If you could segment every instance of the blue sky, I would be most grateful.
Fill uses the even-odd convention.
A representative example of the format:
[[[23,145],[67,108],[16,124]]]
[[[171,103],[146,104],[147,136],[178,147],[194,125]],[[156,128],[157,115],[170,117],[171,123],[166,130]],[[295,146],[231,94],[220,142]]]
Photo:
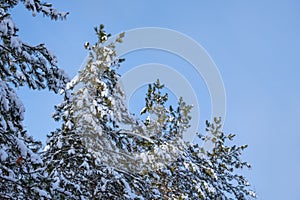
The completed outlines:
[[[56,54],[59,60],[59,64],[71,77],[75,75],[87,53],[83,46],[86,41],[95,41],[95,36],[93,28],[101,23],[105,24],[107,31],[114,34],[134,28],[147,27],[160,27],[172,29],[183,33],[191,37],[204,47],[217,65],[223,79],[227,96],[227,112],[224,131],[237,133],[236,142],[240,144],[248,143],[249,147],[243,157],[253,165],[253,170],[243,172],[248,178],[257,192],[259,199],[300,199],[299,188],[300,170],[300,133],[297,127],[300,113],[300,61],[299,57],[300,47],[300,3],[296,1],[215,1],[159,1],[155,0],[109,1],[96,0],[84,1],[51,1],[59,9],[70,12],[68,19],[62,22],[54,22],[40,16],[34,18],[20,6],[13,10],[13,16],[20,30],[20,35],[25,41],[35,44],[43,42]],[[53,122],[51,115],[54,105],[60,102],[60,97],[47,91],[29,91],[24,87],[18,91],[26,107],[26,117],[25,124],[28,130],[37,138],[45,141],[45,135],[59,125]],[[126,60],[122,73],[134,66],[147,62],[157,62],[172,65],[179,70],[189,68],[188,64],[173,56],[160,52],[150,51],[148,52],[138,52],[125,56]],[[190,83],[196,87],[199,92],[202,126],[205,119],[209,117],[210,108],[209,97],[201,77],[196,78],[191,76]],[[187,78],[191,74],[187,69]]]

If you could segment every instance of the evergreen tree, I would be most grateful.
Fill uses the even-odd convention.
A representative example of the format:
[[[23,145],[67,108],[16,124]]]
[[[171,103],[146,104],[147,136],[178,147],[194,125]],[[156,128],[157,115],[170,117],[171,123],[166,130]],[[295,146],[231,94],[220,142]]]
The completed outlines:
[[[44,155],[45,162],[47,163],[47,171],[53,182],[51,186],[51,193],[54,198],[61,199],[129,199],[145,197],[151,198],[151,194],[139,175],[129,173],[127,169],[135,162],[128,162],[129,154],[133,147],[125,130],[126,127],[133,127],[133,120],[129,114],[124,104],[124,95],[118,83],[119,76],[115,70],[118,67],[121,60],[116,57],[116,53],[114,49],[117,42],[121,42],[123,34],[113,42],[109,44],[106,42],[109,36],[103,29],[103,24],[100,27],[95,29],[98,37],[96,44],[91,47],[87,44],[85,46],[90,52],[89,58],[86,65],[68,85],[64,93],[65,97],[64,102],[56,107],[56,112],[53,119],[62,120],[62,127],[49,135],[47,146],[47,150]]]
[[[239,147],[235,145],[231,146],[227,146],[227,140],[233,140],[234,134],[227,135],[221,131],[221,119],[215,118],[213,123],[206,122],[207,130],[214,137],[198,135],[204,141],[211,139],[214,144],[214,146],[211,152],[207,152],[197,144],[187,143],[182,141],[182,134],[189,126],[189,122],[190,118],[189,114],[191,107],[185,104],[180,97],[177,109],[173,109],[171,105],[168,109],[165,104],[168,98],[167,94],[162,93],[163,86],[157,80],[153,85],[149,85],[148,92],[146,96],[146,105],[141,114],[148,113],[148,116],[144,122],[147,130],[151,134],[152,144],[147,154],[148,157],[154,155],[154,159],[151,160],[149,164],[156,167],[144,172],[144,176],[151,180],[150,182],[159,189],[162,198],[167,199],[248,199],[255,198],[255,193],[249,188],[249,184],[244,177],[236,172],[236,171],[245,167],[250,169],[250,165],[246,162],[241,161],[240,156],[242,152],[248,145],[244,145]],[[161,155],[163,151],[163,158]]]
[[[104,32],[102,24],[99,29],[95,29],[99,40],[92,47],[88,43],[84,46],[91,52],[85,68],[66,86],[64,102],[56,107],[54,119],[62,121],[62,127],[50,134],[47,144],[48,149],[44,154],[48,174],[52,182],[50,189],[52,197],[56,199],[252,199],[256,194],[250,190],[249,185],[245,178],[236,172],[239,169],[251,166],[247,163],[240,160],[241,151],[247,147],[227,146],[227,139],[231,140],[235,135],[226,135],[221,130],[221,120],[216,118],[213,123],[207,122],[207,130],[215,137],[199,136],[203,141],[210,139],[214,144],[213,151],[207,152],[197,145],[184,142],[182,138],[183,133],[189,129],[190,113],[192,107],[188,105],[180,97],[177,108],[167,105],[168,95],[162,92],[164,86],[158,81],[149,86],[145,100],[147,106],[140,112],[147,115],[145,120],[136,119],[129,113],[124,103],[124,94],[119,85],[119,76],[116,71],[122,60],[116,57],[115,47],[116,43],[121,42],[124,34],[111,43],[107,42],[109,35]]]
[[[47,174],[44,173],[44,166],[39,154],[41,143],[35,140],[27,133],[22,124],[25,109],[13,88],[27,85],[32,89],[41,89],[48,88],[53,91],[57,92],[64,87],[68,80],[66,74],[56,66],[56,58],[43,44],[32,46],[22,41],[18,36],[18,29],[11,17],[10,12],[20,1],[0,1],[0,8],[0,85],[0,199],[45,199],[50,197],[46,189],[47,179]],[[63,19],[68,14],[59,12],[47,3],[42,3],[38,0],[26,1],[28,0],[21,0],[25,7],[35,15],[37,13],[42,13],[52,19]]]

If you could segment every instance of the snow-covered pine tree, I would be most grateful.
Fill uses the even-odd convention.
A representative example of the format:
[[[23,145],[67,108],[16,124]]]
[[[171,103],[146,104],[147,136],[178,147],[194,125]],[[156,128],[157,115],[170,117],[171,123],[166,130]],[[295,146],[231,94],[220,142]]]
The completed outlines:
[[[23,115],[25,110],[13,87],[17,87],[27,85],[32,89],[41,89],[48,88],[56,92],[65,87],[68,80],[64,72],[56,66],[56,58],[43,44],[32,46],[22,41],[18,36],[18,30],[9,12],[20,2],[22,2],[28,10],[34,14],[41,13],[53,19],[65,18],[67,14],[59,12],[47,3],[42,3],[38,0],[22,0],[22,1],[1,1],[0,4],[0,97],[0,199],[46,199],[49,197],[45,186],[47,179],[39,153],[41,147],[41,143],[34,140],[24,129],[22,125]]]
[[[148,179],[153,185],[159,189],[162,198],[167,199],[218,199],[222,200],[233,199],[251,199],[255,198],[255,193],[250,189],[249,184],[243,176],[236,172],[240,169],[251,167],[247,162],[243,162],[240,157],[243,150],[247,147],[246,145],[240,146],[227,146],[227,140],[233,140],[234,134],[227,135],[221,131],[221,119],[215,118],[213,123],[206,122],[208,132],[215,137],[211,140],[215,143],[211,152],[207,152],[197,144],[187,143],[182,141],[182,134],[189,126],[189,122],[190,118],[189,114],[191,107],[180,98],[176,110],[171,105],[168,109],[166,106],[168,95],[162,93],[163,86],[157,80],[154,84],[149,85],[148,92],[145,99],[147,104],[140,114],[149,114],[144,122],[147,132],[151,135],[152,143],[147,153],[147,157],[155,158],[148,164],[157,167],[152,170],[144,171],[144,177]],[[198,136],[204,141],[210,137],[198,135]]]
[[[122,40],[123,34],[114,42],[107,45],[106,41],[108,36],[101,25],[96,31],[99,41],[93,46],[85,45],[91,52],[85,68],[70,83],[64,92],[65,96],[64,102],[56,107],[57,111],[54,118],[63,122],[62,127],[48,137],[48,149],[45,153],[45,158],[48,168],[48,172],[53,182],[51,189],[53,197],[63,199],[185,199],[251,199],[254,195],[244,177],[236,173],[236,169],[250,166],[240,160],[240,153],[246,147],[226,146],[226,139],[232,139],[232,135],[226,136],[220,129],[220,120],[216,119],[214,124],[207,123],[208,130],[216,137],[212,139],[216,145],[211,152],[206,152],[197,145],[186,143],[182,140],[182,133],[188,129],[190,118],[189,114],[191,107],[180,98],[177,108],[166,107],[167,95],[162,93],[163,86],[158,81],[149,87],[146,97],[146,106],[140,113],[149,115],[142,124],[129,114],[124,104],[123,93],[118,83],[119,75],[115,72],[121,61],[116,57],[114,48],[116,43]]]
[[[132,139],[134,131],[139,128],[134,128],[135,120],[129,115],[124,102],[124,95],[118,83],[119,76],[116,72],[116,68],[119,66],[120,60],[116,57],[115,44],[122,41],[123,34],[113,42],[108,44],[107,41],[109,35],[105,33],[101,24],[99,28],[95,28],[99,40],[92,46],[86,44],[85,47],[91,51],[86,65],[68,85],[64,92],[65,96],[64,102],[56,107],[56,112],[53,119],[62,120],[62,127],[49,135],[47,146],[48,150],[44,153],[44,159],[48,166],[47,170],[53,182],[51,186],[51,192],[54,198],[69,199],[140,199],[145,198],[149,199],[153,193],[142,179],[140,175],[131,173],[129,169],[134,169],[131,165],[135,164],[134,160],[130,159],[130,154],[136,146]]]

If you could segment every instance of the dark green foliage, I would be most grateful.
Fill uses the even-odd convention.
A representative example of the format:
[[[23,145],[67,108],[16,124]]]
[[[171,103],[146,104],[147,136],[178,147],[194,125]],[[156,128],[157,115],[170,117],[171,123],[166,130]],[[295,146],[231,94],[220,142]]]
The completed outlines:
[[[45,152],[43,157],[47,165],[47,171],[52,182],[51,189],[51,196],[56,199],[132,199],[132,197],[139,199],[143,197],[151,198],[151,192],[147,187],[147,185],[138,174],[131,174],[126,170],[127,158],[126,153],[131,152],[133,148],[125,131],[118,126],[127,123],[132,123],[132,119],[129,115],[123,102],[123,93],[118,84],[119,77],[115,70],[119,65],[114,48],[115,42],[120,41],[121,36],[116,41],[106,45],[104,44],[109,36],[103,31],[103,24],[99,29],[95,28],[99,40],[91,48],[88,42],[85,46],[91,53],[85,67],[79,73],[68,85],[64,93],[65,97],[64,102],[56,107],[55,120],[62,121],[62,127],[49,135],[47,146],[48,150]]]
[[[11,20],[9,12],[19,1],[1,1],[0,20],[5,28],[1,27],[0,60],[0,112],[0,199],[137,199],[239,199],[251,199],[255,197],[244,177],[238,173],[241,169],[251,167],[248,163],[241,161],[241,153],[247,146],[229,146],[228,141],[234,138],[233,134],[226,135],[221,129],[221,119],[215,118],[213,122],[206,122],[208,135],[199,137],[204,141],[210,140],[213,144],[212,150],[208,151],[196,144],[184,142],[182,138],[184,132],[188,131],[192,106],[188,105],[180,98],[177,106],[167,106],[168,94],[163,93],[164,86],[158,81],[149,85],[145,100],[145,107],[140,113],[147,116],[145,120],[136,119],[128,111],[124,102],[124,93],[120,87],[117,69],[124,60],[117,57],[115,45],[123,40],[124,32],[115,41],[109,42],[110,34],[105,33],[103,24],[95,28],[98,41],[92,47],[88,42],[84,45],[90,54],[86,65],[71,82],[67,83],[68,79],[56,65],[56,59],[43,45],[31,46],[21,41],[16,34],[18,30]],[[22,127],[24,108],[13,90],[12,85],[16,87],[26,85],[33,89],[49,88],[55,92],[62,90],[64,101],[55,107],[56,112],[53,117],[57,121],[61,122],[61,127],[48,135],[47,147],[40,158],[41,143],[33,140]],[[65,17],[68,13],[59,13],[48,4],[36,0],[24,1],[25,7],[34,13],[39,12],[53,19],[60,19]]]
[[[50,199],[48,187],[49,181],[44,169],[44,164],[40,156],[41,142],[36,141],[27,133],[22,124],[25,110],[21,102],[15,92],[13,86],[18,87],[26,85],[32,89],[42,89],[47,88],[52,91],[57,92],[65,87],[68,79],[64,72],[56,66],[56,57],[42,44],[32,46],[21,40],[18,36],[18,29],[11,17],[10,12],[20,1],[14,1],[1,1],[0,4],[0,199]],[[42,3],[38,0],[29,1],[23,0],[21,1],[26,8],[35,14],[40,12],[52,19],[65,18],[66,14],[59,12],[47,3]]]
[[[144,172],[144,176],[151,180],[152,186],[160,191],[161,197],[168,199],[250,199],[255,198],[255,193],[249,188],[249,184],[243,176],[236,172],[245,167],[250,169],[250,165],[246,162],[241,161],[240,157],[242,152],[247,146],[245,145],[239,147],[235,145],[228,147],[228,141],[233,139],[234,135],[232,134],[227,135],[221,131],[221,119],[215,118],[213,123],[206,121],[208,136],[199,136],[204,142],[213,136],[212,141],[214,145],[212,151],[207,151],[197,144],[185,143],[180,140],[183,131],[188,127],[190,106],[187,106],[180,98],[177,110],[171,106],[168,110],[165,106],[167,99],[167,95],[160,92],[163,86],[157,81],[148,87],[148,92],[146,96],[146,105],[141,114],[148,113],[150,117],[144,122],[147,128],[153,135],[153,140],[148,150],[152,152],[154,148],[163,149],[167,146],[171,146],[181,153],[175,154],[171,154],[167,152],[174,159],[170,159],[166,162],[161,162],[163,165]],[[159,158],[156,162],[161,160]]]

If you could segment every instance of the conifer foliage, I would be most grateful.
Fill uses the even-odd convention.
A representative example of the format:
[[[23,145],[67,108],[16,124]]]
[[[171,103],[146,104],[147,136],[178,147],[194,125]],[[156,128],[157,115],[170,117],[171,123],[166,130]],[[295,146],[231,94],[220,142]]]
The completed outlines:
[[[84,67],[70,83],[63,71],[56,66],[56,58],[43,44],[32,46],[22,41],[17,35],[18,30],[10,15],[9,11],[20,2],[34,15],[40,13],[55,20],[64,18],[68,15],[54,9],[51,4],[43,3],[38,0],[0,1],[0,166],[0,199],[72,199],[76,200],[93,199],[213,199],[254,199],[255,195],[246,179],[238,173],[241,169],[251,167],[248,163],[241,160],[241,153],[247,146],[228,145],[234,137],[233,133],[228,135],[221,131],[221,119],[215,118],[212,123],[206,121],[208,136],[197,135],[204,141],[211,140],[215,146],[208,152],[199,145],[182,141],[183,132],[189,131],[190,111],[193,107],[188,105],[180,97],[177,107],[167,106],[168,94],[164,93],[164,85],[157,81],[149,85],[141,115],[147,115],[143,121],[129,113],[126,107],[124,93],[119,83],[120,77],[117,72],[123,59],[117,57],[115,46],[122,42],[125,34],[123,33],[113,40],[109,40],[110,34],[105,33],[103,24],[96,28],[97,41],[93,46],[86,42],[85,47],[89,52],[89,57]],[[60,91],[64,98],[63,102],[55,107],[54,119],[62,125],[48,135],[46,150],[41,153],[41,142],[36,141],[27,133],[22,124],[25,109],[13,89],[25,85],[32,89],[41,89],[48,88],[56,93]]]
[[[42,89],[47,88],[52,91],[57,92],[64,87],[68,80],[64,72],[56,66],[56,58],[43,44],[32,46],[21,40],[18,36],[18,29],[11,17],[10,12],[19,2],[23,3],[27,9],[31,11],[34,15],[37,13],[42,13],[52,19],[61,19],[66,17],[67,13],[62,13],[53,8],[50,4],[42,3],[38,0],[23,0],[21,1],[1,1],[0,4],[0,89],[0,199],[38,199],[49,198],[49,194],[46,189],[47,178],[47,174],[45,174],[43,162],[39,154],[41,143],[36,141],[27,133],[22,124],[25,110],[20,100],[14,91],[14,87],[19,87],[25,85],[32,89]]]
[[[151,186],[159,190],[160,198],[167,199],[254,199],[256,193],[252,191],[246,178],[236,172],[244,168],[251,168],[247,162],[243,162],[240,158],[242,152],[248,145],[238,146],[229,146],[227,142],[234,138],[234,134],[227,135],[221,131],[222,124],[220,118],[215,118],[213,123],[206,121],[208,135],[204,136],[197,134],[203,142],[207,140],[212,140],[214,146],[212,150],[208,151],[196,144],[184,142],[182,139],[182,133],[188,129],[190,117],[189,114],[192,107],[188,105],[180,97],[177,108],[170,106],[168,109],[166,105],[168,98],[168,94],[162,92],[164,86],[157,80],[154,84],[149,85],[148,92],[146,96],[146,107],[140,112],[148,115],[144,123],[152,139],[152,144],[147,153],[148,166],[153,166],[144,171],[144,176],[151,180]]]
[[[119,65],[120,60],[116,58],[115,45],[116,42],[121,42],[124,33],[112,43],[105,44],[109,36],[104,32],[102,24],[99,28],[94,28],[99,39],[94,46],[85,45],[90,52],[89,58],[85,66],[78,74],[67,86],[63,93],[65,94],[64,102],[57,106],[54,118],[62,121],[62,127],[49,135],[47,146],[47,150],[43,156],[45,160],[49,177],[52,181],[51,188],[51,195],[57,199],[128,199],[148,197],[151,198],[147,188],[139,174],[132,174],[122,167],[127,164],[122,164],[129,156],[121,152],[129,152],[121,149],[124,144],[122,135],[118,126],[132,123],[132,120],[123,102],[123,94],[118,83],[119,77],[115,70]]]
[[[139,120],[129,114],[124,103],[124,95],[119,85],[119,76],[116,71],[120,64],[120,59],[116,58],[115,45],[123,40],[124,34],[111,43],[106,42],[108,37],[102,26],[95,29],[98,37],[98,42],[92,46],[86,43],[85,47],[91,52],[86,65],[68,85],[64,92],[65,98],[64,102],[56,107],[57,113],[53,116],[57,120],[62,120],[62,127],[49,136],[48,147],[44,158],[48,166],[47,171],[52,180],[51,193],[55,198],[68,199],[100,199],[104,198],[123,199],[250,199],[255,197],[255,193],[251,191],[245,178],[236,172],[239,168],[250,167],[249,164],[240,160],[241,151],[247,146],[227,146],[227,139],[231,140],[235,135],[225,135],[221,130],[221,120],[216,117],[213,123],[207,122],[207,130],[214,138],[198,135],[204,141],[210,139],[214,144],[212,151],[206,152],[203,148],[191,143],[184,142],[182,138],[183,133],[189,129],[190,114],[192,107],[188,105],[180,98],[177,107],[167,106],[168,95],[163,92],[164,86],[158,80],[154,83],[149,85],[145,100],[146,104],[140,113],[147,116],[145,120]]]

